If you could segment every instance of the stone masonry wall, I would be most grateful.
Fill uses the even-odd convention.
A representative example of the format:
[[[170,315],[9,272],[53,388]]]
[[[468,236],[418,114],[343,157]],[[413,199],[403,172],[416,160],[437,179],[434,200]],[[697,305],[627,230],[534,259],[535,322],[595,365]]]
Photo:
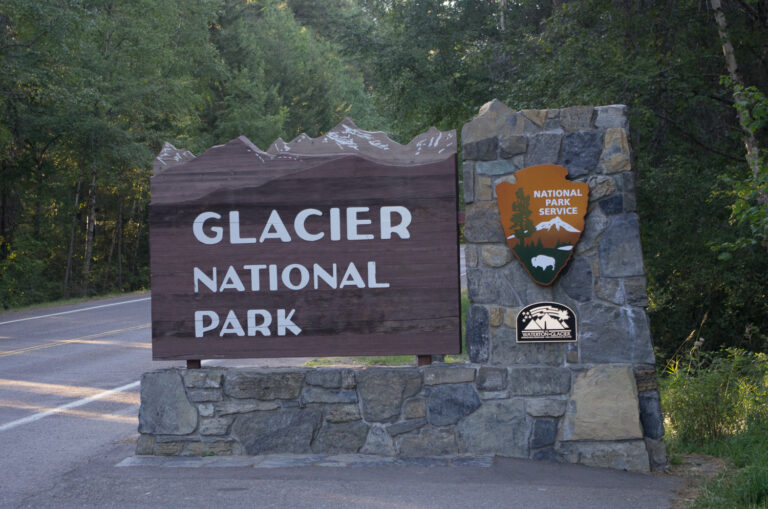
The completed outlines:
[[[467,204],[465,229],[467,276],[470,305],[467,328],[467,345],[471,361],[492,366],[527,366],[529,370],[564,369],[573,375],[567,413],[558,424],[557,450],[561,460],[585,462],[593,454],[621,454],[631,441],[644,438],[652,467],[657,468],[667,464],[662,438],[664,432],[654,368],[654,358],[646,309],[648,304],[636,205],[635,180],[628,138],[628,119],[625,105],[572,107],[559,110],[524,110],[517,113],[495,99],[482,107],[478,116],[462,129],[464,199]],[[587,182],[590,188],[589,207],[584,231],[571,260],[554,284],[546,288],[535,283],[513,256],[504,239],[494,187],[503,180],[514,184],[516,170],[547,163],[563,165],[569,172],[569,180]],[[578,339],[577,343],[543,344],[515,344],[515,318],[521,307],[540,301],[554,301],[567,304],[578,316]]]
[[[549,460],[640,471],[662,468],[667,462],[662,436],[664,432],[650,334],[632,166],[627,134],[628,126],[625,106],[586,107],[515,112],[493,100],[462,130],[464,195],[467,206],[465,230],[468,289],[471,303],[467,318],[467,347],[471,363],[439,364],[417,368],[317,369],[304,368],[263,370],[230,368],[168,369],[147,373],[142,377],[137,454],[172,455],[256,455],[276,453],[356,453],[406,457],[474,455],[492,455]],[[547,288],[535,284],[506,246],[493,189],[500,180],[513,182],[516,170],[546,162],[568,167],[571,179],[590,183],[590,205],[584,232],[572,258],[557,281]],[[542,300],[565,303],[578,315],[578,343],[515,344],[515,319],[520,307]]]

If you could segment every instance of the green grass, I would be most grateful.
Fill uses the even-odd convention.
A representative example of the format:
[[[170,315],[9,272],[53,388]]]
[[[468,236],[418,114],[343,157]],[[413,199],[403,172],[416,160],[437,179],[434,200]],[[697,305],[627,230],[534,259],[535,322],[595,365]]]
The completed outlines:
[[[727,460],[734,467],[701,486],[698,499],[690,505],[694,508],[730,509],[735,508],[768,508],[768,356],[732,349],[715,353],[702,353],[695,347],[688,354],[668,365],[666,376],[662,380],[662,399],[665,412],[667,432],[666,440],[672,463],[679,453],[696,453],[719,457]]]
[[[86,302],[104,299],[129,296],[133,295],[148,294],[150,290],[138,290],[140,291],[128,292],[114,292],[88,297],[77,297],[33,304],[15,307],[11,307],[4,309],[0,309],[0,313],[5,312],[12,312],[32,310],[41,308],[58,307],[76,304]]]
[[[397,356],[371,356],[316,358],[303,365],[310,367],[318,367],[343,364],[341,365],[391,366],[416,365],[416,356],[412,355],[401,355]],[[468,294],[466,290],[462,290],[461,297],[461,349],[462,353],[457,355],[446,355],[445,362],[467,362],[468,358],[465,345],[466,327],[466,313],[469,306]]]

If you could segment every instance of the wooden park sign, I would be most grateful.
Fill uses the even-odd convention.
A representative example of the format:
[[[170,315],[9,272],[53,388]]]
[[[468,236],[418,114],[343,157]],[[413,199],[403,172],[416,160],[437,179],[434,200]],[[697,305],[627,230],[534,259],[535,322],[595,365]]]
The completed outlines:
[[[289,144],[278,139],[266,153],[243,137],[212,148],[197,158],[164,169],[152,177],[150,215],[153,356],[154,360],[224,358],[456,353],[460,352],[460,323],[456,181],[456,133],[431,129],[402,147],[382,133],[365,133],[348,120],[316,140],[303,135]]]
[[[497,200],[501,221],[509,247],[535,282],[545,286],[553,283],[570,258],[584,228],[588,204],[589,187],[587,183],[567,181],[568,170],[562,166],[547,164],[525,168],[515,173],[516,183],[502,182],[496,186]]]

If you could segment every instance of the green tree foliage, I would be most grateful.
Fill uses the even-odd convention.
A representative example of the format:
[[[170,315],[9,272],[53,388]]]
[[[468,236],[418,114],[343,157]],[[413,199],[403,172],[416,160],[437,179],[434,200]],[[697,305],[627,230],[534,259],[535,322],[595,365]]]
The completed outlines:
[[[524,193],[523,188],[518,188],[516,195],[516,200],[512,204],[512,215],[510,219],[515,237],[519,240],[521,246],[525,246],[527,238],[531,236],[534,232],[535,227],[531,218],[530,201],[530,197]]]
[[[194,0],[118,2],[111,0],[33,1],[7,0],[0,10],[0,308],[72,294],[143,288],[149,284],[147,221],[150,163],[164,140],[199,151],[245,133],[264,148],[279,135],[290,139],[301,132],[317,135],[351,114],[364,123],[374,115],[360,75],[339,56],[335,46],[297,22],[287,5],[278,1]]]

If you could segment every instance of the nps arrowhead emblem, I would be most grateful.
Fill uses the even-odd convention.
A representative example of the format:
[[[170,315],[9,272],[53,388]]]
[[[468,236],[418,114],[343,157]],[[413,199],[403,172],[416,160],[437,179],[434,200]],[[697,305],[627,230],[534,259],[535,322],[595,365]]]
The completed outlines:
[[[589,186],[585,183],[567,181],[568,169],[558,165],[547,164],[528,167],[515,173],[516,183],[502,182],[496,186],[497,201],[501,221],[509,247],[536,283],[547,286],[553,283],[570,258],[584,228],[588,202]]]

